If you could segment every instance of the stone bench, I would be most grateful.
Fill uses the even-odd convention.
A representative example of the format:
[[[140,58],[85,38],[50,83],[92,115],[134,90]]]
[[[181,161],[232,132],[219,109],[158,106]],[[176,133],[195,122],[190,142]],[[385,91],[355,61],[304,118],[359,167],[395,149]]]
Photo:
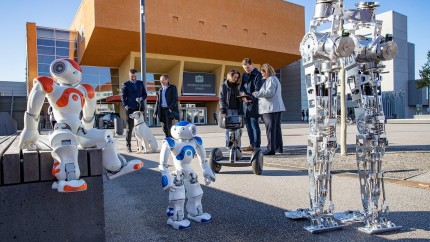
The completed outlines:
[[[102,155],[102,150],[97,148],[85,149],[79,149],[78,157],[81,176],[88,184],[88,189],[82,192],[70,193],[62,193],[51,189],[52,182],[55,180],[51,173],[53,161],[47,135],[41,135],[39,140],[36,144],[37,150],[22,150],[18,148],[19,134],[0,136],[0,234],[1,240],[10,241],[16,239],[20,241],[44,241],[48,240],[61,241],[105,241],[104,222],[104,207]]]

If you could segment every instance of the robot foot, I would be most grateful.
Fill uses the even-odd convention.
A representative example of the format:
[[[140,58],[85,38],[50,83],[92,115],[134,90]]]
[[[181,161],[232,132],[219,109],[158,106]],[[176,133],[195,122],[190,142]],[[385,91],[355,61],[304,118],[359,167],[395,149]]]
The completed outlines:
[[[128,161],[126,165],[122,167],[119,171],[115,172],[107,172],[107,178],[110,179],[114,179],[120,176],[133,172],[142,168],[143,166],[143,162],[139,160],[130,160],[132,161]]]
[[[80,179],[78,180],[64,181],[57,181],[52,184],[52,189],[58,190],[58,192],[76,192],[83,191],[87,190],[87,184],[84,180]]]
[[[170,218],[167,220],[167,224],[172,226],[174,228],[180,230],[188,229],[192,226],[191,225],[190,221],[186,219],[179,221],[175,221]]]
[[[188,218],[197,222],[203,223],[207,223],[211,222],[211,215],[207,213],[203,213],[203,214],[195,216],[193,216],[189,214],[187,216]]]

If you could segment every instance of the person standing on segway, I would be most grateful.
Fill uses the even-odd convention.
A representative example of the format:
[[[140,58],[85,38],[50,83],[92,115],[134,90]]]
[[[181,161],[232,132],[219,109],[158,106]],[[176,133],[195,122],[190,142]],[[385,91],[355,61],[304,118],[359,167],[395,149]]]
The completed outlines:
[[[240,93],[240,88],[241,84],[240,77],[240,72],[234,69],[227,73],[227,79],[220,87],[220,97],[219,101],[221,118],[219,124],[221,128],[224,119],[228,116],[243,115],[242,101],[238,97]],[[226,129],[226,147],[229,148],[231,147],[229,135],[229,131],[230,130]],[[240,147],[240,135],[239,137],[239,149]],[[239,134],[241,134],[241,130],[239,130]]]

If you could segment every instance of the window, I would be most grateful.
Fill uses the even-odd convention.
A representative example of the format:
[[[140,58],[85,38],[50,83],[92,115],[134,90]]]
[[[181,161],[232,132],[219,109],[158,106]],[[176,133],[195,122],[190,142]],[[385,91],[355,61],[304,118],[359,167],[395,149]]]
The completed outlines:
[[[39,28],[38,26],[37,31],[37,38],[43,38],[54,39],[54,31],[53,29]]]
[[[44,39],[37,39],[37,45],[40,46],[52,46],[53,48],[54,44],[54,40]]]
[[[50,64],[55,60],[55,56],[42,55],[38,55],[38,63],[40,64],[44,63],[42,64]]]
[[[68,58],[69,56],[69,49],[67,48],[56,48],[56,55],[59,56],[64,56]]]
[[[38,64],[38,70],[39,74],[41,72],[47,73],[50,73],[50,65],[48,64]]]
[[[55,43],[56,47],[58,47],[69,48],[70,44],[70,42],[66,41],[61,41],[57,40]]]
[[[37,49],[38,56],[39,55],[54,55],[55,53],[55,48],[53,47],[38,46]]]

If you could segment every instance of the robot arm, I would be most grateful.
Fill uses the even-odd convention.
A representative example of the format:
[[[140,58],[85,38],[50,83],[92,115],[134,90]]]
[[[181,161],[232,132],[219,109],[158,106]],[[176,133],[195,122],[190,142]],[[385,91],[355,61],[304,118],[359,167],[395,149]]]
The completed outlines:
[[[275,82],[274,77],[270,77],[264,82],[268,82],[264,84],[264,87],[266,88],[261,88],[257,93],[255,97],[271,97],[275,95],[275,92],[277,87],[277,83]]]
[[[39,137],[38,128],[38,124],[43,103],[45,99],[45,95],[52,92],[54,87],[54,83],[52,79],[48,77],[43,76],[37,77],[33,80],[34,84],[33,88],[30,93],[28,98],[27,109],[24,115],[24,128],[20,136],[19,147],[22,149],[31,147],[37,141]]]
[[[174,179],[170,172],[168,168],[168,162],[170,154],[170,149],[174,147],[175,143],[173,139],[169,138],[167,138],[163,141],[162,146],[160,152],[160,163],[159,167],[162,177],[162,184],[163,188],[166,192],[166,190],[174,191],[173,185],[174,187],[173,181]]]
[[[214,182],[216,179],[215,175],[210,167],[208,162],[206,158],[206,152],[201,138],[197,136],[194,137],[196,144],[197,144],[196,149],[197,156],[200,163],[200,165],[203,171],[203,175],[205,179],[205,184],[208,185],[212,182]]]
[[[93,128],[94,122],[94,112],[96,107],[95,92],[94,88],[91,85],[87,84],[82,84],[77,88],[80,90],[85,94],[85,103],[83,107],[83,114],[81,122],[83,125],[85,129],[89,129]]]

